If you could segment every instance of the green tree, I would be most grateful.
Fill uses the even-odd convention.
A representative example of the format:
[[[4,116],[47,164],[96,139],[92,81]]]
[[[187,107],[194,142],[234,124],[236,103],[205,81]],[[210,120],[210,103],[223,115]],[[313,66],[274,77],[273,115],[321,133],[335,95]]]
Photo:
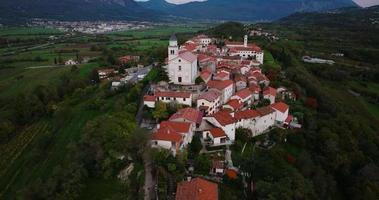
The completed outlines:
[[[159,121],[167,118],[168,117],[168,113],[167,106],[166,104],[160,101],[156,103],[156,105],[155,109],[152,114],[155,119]]]

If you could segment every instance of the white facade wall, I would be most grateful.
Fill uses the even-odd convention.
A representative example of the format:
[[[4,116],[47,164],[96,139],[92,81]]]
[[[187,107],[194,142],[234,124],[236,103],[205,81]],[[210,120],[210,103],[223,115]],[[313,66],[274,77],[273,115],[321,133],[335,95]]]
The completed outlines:
[[[270,102],[270,104],[274,104],[275,102],[275,96],[269,95],[264,95],[264,99],[268,99]]]
[[[276,121],[280,122],[281,123],[282,123],[286,120],[288,116],[289,111],[287,108],[286,112],[283,113],[279,111],[274,109],[276,112],[275,111],[276,115]]]
[[[144,101],[144,105],[150,108],[155,108],[155,102],[153,101]]]
[[[225,126],[223,126],[220,124],[218,122],[214,117],[205,117],[205,121],[206,120],[215,126],[222,129],[225,133],[228,136],[229,140],[233,142],[235,139],[235,132],[236,126],[235,128],[235,123],[230,124]]]
[[[168,74],[171,82],[178,85],[191,85],[195,84],[195,81],[198,75],[197,64],[197,60],[193,61],[192,63],[179,57],[177,57],[169,61],[168,70]]]
[[[210,44],[212,41],[212,39],[210,38],[201,38],[200,41],[201,44],[206,46]]]
[[[222,92],[223,98],[223,104],[227,103],[233,95],[234,93],[234,84],[231,85],[223,90]]]
[[[270,127],[274,126],[275,122],[275,119],[276,115],[275,112],[269,114],[268,115],[262,116],[256,120],[256,125],[252,130],[253,136],[256,136],[261,134],[265,131],[269,129]]]
[[[206,106],[208,107],[207,111],[206,111],[208,115],[211,114],[215,113],[219,111],[220,101],[220,97],[215,100],[216,101],[210,102],[204,99],[198,99],[197,102],[197,108],[199,108],[201,106]]]
[[[247,83],[243,81],[237,81],[236,84],[236,90],[238,91],[243,89],[247,87]]]
[[[182,98],[166,97],[158,97],[158,101],[161,101],[165,103],[170,103],[172,102],[180,104],[187,105],[191,107],[192,107],[192,96],[191,94],[190,98]]]

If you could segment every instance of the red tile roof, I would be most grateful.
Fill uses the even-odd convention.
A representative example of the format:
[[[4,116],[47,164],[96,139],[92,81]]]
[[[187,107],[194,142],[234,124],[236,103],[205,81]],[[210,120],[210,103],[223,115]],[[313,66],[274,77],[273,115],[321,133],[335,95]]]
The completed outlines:
[[[143,99],[144,97],[144,101],[146,101],[155,102],[156,98],[155,96],[145,95],[144,95]]]
[[[243,102],[242,104],[239,100],[235,99],[231,99],[233,100],[230,100],[225,104],[230,106],[234,109],[232,110],[237,110],[242,108],[243,106]]]
[[[230,112],[224,111],[220,111],[210,116],[213,117],[223,126],[230,125],[228,124],[232,124],[236,121],[235,120],[229,113]]]
[[[216,100],[218,99],[216,98],[219,98],[221,94],[219,92],[215,91],[207,91],[209,92],[202,93],[198,98],[198,100],[201,99],[207,100],[208,102],[212,102]]]
[[[187,43],[183,45],[183,49],[184,47],[187,51],[191,51],[191,52],[197,49],[197,45],[193,43]]]
[[[250,88],[248,89],[254,93],[258,93],[262,90],[261,89],[260,87],[256,85],[253,85],[249,87]]]
[[[218,78],[222,79],[228,77],[229,77],[229,73],[228,73],[224,71],[220,71],[222,72],[218,72],[215,76],[214,78]]]
[[[260,115],[261,116],[265,116],[274,112],[276,111],[274,110],[269,106],[267,106],[265,107],[257,108],[256,110]]]
[[[244,119],[248,119],[255,118],[260,116],[259,112],[258,112],[255,110],[243,110],[245,111],[240,111],[235,113],[235,117],[237,120]]]
[[[178,122],[168,121],[164,121],[160,123],[160,128],[163,128],[168,127],[175,131],[179,133],[187,133],[191,131],[190,129],[191,127],[191,123],[185,122]]]
[[[160,97],[167,97],[184,98],[190,98],[192,94],[188,92],[182,92],[166,91],[159,91],[157,92],[156,92],[155,96]]]
[[[169,127],[162,127],[152,134],[152,140],[156,140],[169,141],[178,143],[182,142],[183,137],[182,135],[171,128]]]
[[[264,89],[263,94],[265,97],[267,95],[276,96],[276,89],[271,87],[268,87]]]
[[[232,80],[212,80],[207,83],[207,84],[209,88],[214,88],[220,90],[222,90],[234,84]]]
[[[286,104],[282,102],[278,102],[273,104],[269,106],[273,107],[272,108],[281,112],[284,113],[289,109],[289,106]]]
[[[200,124],[202,119],[202,114],[199,110],[192,108],[183,108],[185,109],[181,109],[170,117],[170,121],[182,118],[188,121],[195,123]]]
[[[227,136],[224,131],[220,128],[214,128],[210,130],[210,134],[215,138],[225,137]]]
[[[285,121],[285,123],[289,123],[288,124],[292,122],[293,118],[293,116],[292,115],[288,115],[288,116]]]
[[[203,70],[200,75],[201,78],[205,81],[206,81],[211,77],[212,73],[208,70]]]
[[[194,54],[188,51],[183,51],[185,52],[181,52],[179,55],[179,57],[192,63],[193,62],[197,60],[197,55]]]
[[[252,95],[252,92],[247,88],[241,90],[237,92],[236,92],[234,96],[237,96],[241,98],[242,99],[248,98],[248,97]]]
[[[195,178],[190,181],[183,181],[178,184],[177,189],[176,196],[176,200],[218,200],[218,185],[215,183],[205,180],[201,178]]]

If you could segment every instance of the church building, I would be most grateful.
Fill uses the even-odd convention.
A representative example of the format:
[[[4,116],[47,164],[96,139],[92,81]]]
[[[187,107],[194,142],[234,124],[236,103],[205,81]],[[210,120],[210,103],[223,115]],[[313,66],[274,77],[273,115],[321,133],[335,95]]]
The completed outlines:
[[[169,78],[171,83],[178,85],[194,85],[195,81],[198,76],[198,62],[197,55],[185,50],[181,50],[178,44],[177,38],[174,34],[170,39],[169,43],[168,52],[168,65],[167,70]]]

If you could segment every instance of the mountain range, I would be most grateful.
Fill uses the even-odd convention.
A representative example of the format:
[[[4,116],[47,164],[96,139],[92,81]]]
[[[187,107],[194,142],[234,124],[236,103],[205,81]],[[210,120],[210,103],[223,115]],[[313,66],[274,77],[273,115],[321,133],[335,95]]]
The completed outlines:
[[[223,20],[257,21],[272,20],[287,16],[296,12],[313,11],[319,11],[343,7],[357,6],[352,0],[209,0],[202,2],[194,2],[178,5],[169,3],[164,0],[152,0],[145,2],[136,2],[133,0],[32,0],[2,0],[0,4],[0,23],[7,23],[18,22],[21,20],[28,20],[31,18],[42,18],[64,20],[156,20],[167,19],[166,16],[174,16],[190,18],[200,20],[204,19]]]
[[[273,20],[281,18],[297,12],[303,12],[320,11],[345,7],[358,6],[351,0],[209,0],[202,2],[193,2],[177,5],[168,3],[164,0],[151,0],[146,2],[138,2],[142,7],[166,13],[171,15],[199,19],[231,20],[253,21],[262,20]]]

